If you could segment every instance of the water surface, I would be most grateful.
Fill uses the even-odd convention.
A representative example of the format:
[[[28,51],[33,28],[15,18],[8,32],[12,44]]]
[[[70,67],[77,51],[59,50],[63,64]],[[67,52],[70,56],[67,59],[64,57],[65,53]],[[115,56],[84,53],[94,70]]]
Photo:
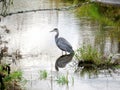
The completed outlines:
[[[76,58],[67,56],[65,57],[62,56],[62,52],[57,47],[54,39],[55,33],[50,33],[50,31],[57,27],[59,29],[60,35],[61,36],[65,38],[70,42],[73,47],[74,50],[76,50],[84,44],[93,44],[91,45],[96,46],[104,53],[119,53],[119,44],[120,46],[119,40],[117,36],[111,37],[111,28],[102,28],[96,23],[89,20],[83,19],[85,18],[78,19],[72,11],[63,11],[52,10],[48,11],[43,11],[20,14],[13,15],[2,18],[0,25],[3,26],[5,25],[10,31],[10,34],[6,35],[5,40],[9,41],[10,42],[6,45],[9,47],[9,53],[14,53],[18,48],[23,56],[23,58],[19,60],[12,64],[12,67],[14,67],[14,69],[21,69],[23,72],[23,77],[28,81],[25,85],[24,88],[27,90],[79,90],[77,89],[86,90],[118,90],[119,87],[120,89],[120,73],[114,73],[110,74],[104,70],[102,75],[102,73],[98,75],[92,75],[86,74],[82,76],[81,77],[80,73],[75,73],[75,59]],[[57,8],[65,7],[66,5],[63,3],[59,1],[53,0],[37,0],[33,1],[23,0],[15,0],[14,5],[11,7],[10,12],[14,12],[24,10],[38,9]],[[68,73],[69,81],[68,87],[67,85],[60,85],[55,81],[57,77],[63,75],[67,75]],[[48,76],[47,80],[40,80],[39,77],[39,73],[37,73],[41,70],[47,70],[48,74]],[[58,67],[59,71],[58,72],[55,66],[56,66],[57,63]],[[74,82],[73,83],[72,78],[74,78]]]

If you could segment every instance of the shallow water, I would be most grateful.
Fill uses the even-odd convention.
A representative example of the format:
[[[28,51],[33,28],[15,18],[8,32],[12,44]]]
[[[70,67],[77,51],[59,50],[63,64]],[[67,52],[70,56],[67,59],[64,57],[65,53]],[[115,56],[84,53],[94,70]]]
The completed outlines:
[[[5,45],[9,47],[8,53],[14,53],[15,51],[19,49],[24,58],[21,59],[16,61],[16,64],[12,63],[13,70],[20,69],[23,71],[23,76],[27,81],[27,82],[24,87],[24,89],[29,90],[79,90],[77,89],[86,90],[118,90],[120,87],[120,74],[118,70],[116,73],[108,73],[106,70],[97,75],[86,73],[83,75],[78,74],[80,73],[75,73],[76,64],[75,62],[75,58],[71,56],[62,56],[62,58],[61,59],[62,52],[57,47],[54,40],[55,33],[50,33],[51,30],[56,27],[58,28],[60,32],[60,36],[64,37],[65,38],[70,42],[73,47],[74,50],[76,50],[84,44],[92,44],[93,46],[97,46],[104,54],[109,53],[119,53],[119,44],[120,44],[117,36],[111,37],[109,36],[111,28],[106,27],[102,28],[95,23],[89,20],[83,19],[85,18],[78,19],[72,11],[61,11],[52,10],[48,11],[43,11],[27,13],[23,14],[19,14],[8,16],[4,18],[1,18],[1,22],[0,25],[2,26],[6,25],[6,26],[10,31],[10,33],[5,36],[4,39],[8,41],[9,41],[9,43]],[[20,11],[25,9],[28,10],[35,9],[56,8],[65,7],[65,4],[55,0],[40,0],[30,1],[32,2],[25,0],[15,0],[14,4],[11,8],[10,12]],[[68,75],[69,83],[68,85],[61,85],[56,82],[57,77],[61,76],[62,75]],[[39,71],[42,70],[46,70],[48,73],[48,78],[45,80],[40,80],[39,78],[40,76]],[[60,69],[59,70],[58,72],[56,68]],[[12,61],[11,59],[8,61]]]

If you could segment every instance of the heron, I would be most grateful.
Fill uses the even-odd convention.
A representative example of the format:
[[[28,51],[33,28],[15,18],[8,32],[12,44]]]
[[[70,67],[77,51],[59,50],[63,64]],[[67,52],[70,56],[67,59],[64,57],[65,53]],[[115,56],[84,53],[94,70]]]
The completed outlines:
[[[58,28],[55,28],[51,31],[49,32],[56,32],[55,39],[55,40],[57,47],[63,51],[65,51],[66,54],[67,52],[70,53],[74,53],[74,51],[71,45],[67,40],[62,37],[59,37],[59,32]]]

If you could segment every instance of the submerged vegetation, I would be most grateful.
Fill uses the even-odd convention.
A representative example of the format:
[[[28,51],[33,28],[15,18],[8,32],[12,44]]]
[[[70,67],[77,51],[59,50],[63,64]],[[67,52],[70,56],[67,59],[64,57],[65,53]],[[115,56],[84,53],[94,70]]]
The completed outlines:
[[[40,72],[39,70],[40,78],[41,79],[46,79],[48,76],[48,74],[46,70],[41,70]]]
[[[57,77],[57,79],[56,80],[58,84],[65,85],[66,84],[67,86],[69,82],[68,77],[68,73],[65,77],[64,75]]]
[[[40,70],[39,73],[40,77],[38,78],[41,80],[52,80],[56,82],[58,83],[56,84],[63,85],[68,85],[70,82],[70,80],[73,86],[74,83],[74,78],[73,77],[69,78],[68,77],[68,73],[63,75],[64,74],[60,75],[54,76],[49,73],[45,70]],[[49,76],[50,76],[50,77],[49,78]]]

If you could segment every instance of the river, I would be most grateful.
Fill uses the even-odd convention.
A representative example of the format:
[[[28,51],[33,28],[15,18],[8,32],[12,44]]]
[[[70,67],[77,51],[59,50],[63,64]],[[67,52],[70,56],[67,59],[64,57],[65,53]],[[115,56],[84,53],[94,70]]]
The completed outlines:
[[[10,31],[10,33],[3,38],[10,43],[5,45],[9,48],[8,52],[10,53],[14,53],[15,51],[19,49],[23,57],[22,59],[16,61],[16,64],[14,63],[11,64],[14,70],[21,69],[23,73],[23,77],[28,81],[25,85],[22,85],[23,89],[28,90],[84,90],[118,90],[120,87],[120,73],[114,73],[110,74],[106,71],[101,71],[105,73],[104,74],[94,75],[90,74],[80,75],[80,73],[75,73],[75,58],[71,56],[67,56],[61,57],[62,56],[62,52],[57,47],[54,39],[55,33],[51,33],[49,32],[55,28],[59,28],[60,36],[65,38],[70,42],[73,47],[75,51],[84,44],[93,44],[91,45],[96,46],[104,53],[102,54],[119,53],[120,51],[120,46],[119,39],[118,37],[113,35],[113,37],[110,36],[112,32],[110,31],[114,28],[107,27],[101,28],[97,23],[87,19],[83,18],[78,19],[72,10],[64,11],[50,10],[46,10],[48,11],[42,11],[25,13],[21,14],[16,14],[2,18],[1,17],[1,21],[0,26],[6,26]],[[14,4],[9,11],[9,12],[13,12],[25,10],[38,9],[50,9],[57,8],[66,7],[68,6],[64,3],[63,3],[58,0],[30,0],[32,1],[26,0],[15,0]],[[56,82],[57,77],[61,76],[62,75],[67,75],[69,80],[69,81],[68,85],[61,85]],[[48,74],[48,78],[45,80],[40,80],[39,78],[40,76],[39,71],[42,70],[46,70]],[[67,61],[64,61],[64,57],[69,58],[71,62]],[[61,66],[62,60],[65,65]],[[59,71],[56,70],[59,69]],[[2,27],[1,30],[3,29]],[[9,62],[11,61],[10,59]]]

